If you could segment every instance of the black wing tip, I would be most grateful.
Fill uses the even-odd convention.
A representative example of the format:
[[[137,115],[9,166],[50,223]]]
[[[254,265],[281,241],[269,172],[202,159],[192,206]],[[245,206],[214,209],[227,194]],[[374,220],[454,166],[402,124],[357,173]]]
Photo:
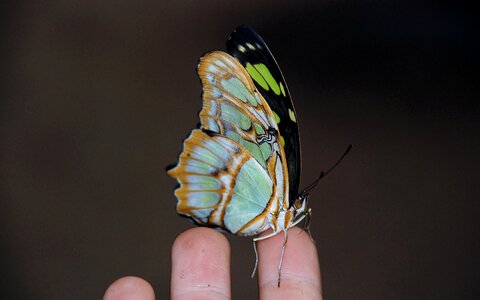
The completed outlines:
[[[230,40],[232,39],[234,35],[250,35],[259,36],[257,32],[256,31],[252,29],[252,27],[246,24],[242,24],[242,25],[237,26],[232,32],[229,37],[228,40]]]
[[[238,44],[243,44],[247,42],[256,43],[267,49],[269,53],[268,47],[260,35],[248,25],[243,24],[239,26],[234,29],[227,40],[227,51],[232,55],[238,59],[235,54],[238,50],[236,48]]]

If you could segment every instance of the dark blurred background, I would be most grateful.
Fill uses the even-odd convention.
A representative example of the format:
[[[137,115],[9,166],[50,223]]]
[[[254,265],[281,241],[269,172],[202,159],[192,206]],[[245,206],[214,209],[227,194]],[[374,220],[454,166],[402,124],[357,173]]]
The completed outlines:
[[[164,167],[176,161],[182,141],[199,120],[201,86],[194,69],[201,54],[211,50],[225,50],[225,41],[236,25],[249,24],[266,40],[283,70],[295,102],[300,125],[304,166],[302,185],[310,183],[320,171],[329,167],[351,142],[355,149],[332,174],[323,180],[310,199],[313,215],[311,228],[319,250],[325,299],[480,299],[479,181],[479,150],[480,110],[478,88],[479,48],[476,16],[472,7],[444,2],[368,1],[247,1],[67,1],[21,1],[4,5],[2,16],[2,75],[3,86],[1,106],[0,299],[99,299],[110,282],[124,275],[139,275],[152,283],[159,298],[169,297],[170,247],[177,234],[193,225],[175,214],[174,181],[166,176]],[[254,259],[250,238],[227,236],[232,244],[233,294],[236,299],[257,298],[256,281],[249,278]]]

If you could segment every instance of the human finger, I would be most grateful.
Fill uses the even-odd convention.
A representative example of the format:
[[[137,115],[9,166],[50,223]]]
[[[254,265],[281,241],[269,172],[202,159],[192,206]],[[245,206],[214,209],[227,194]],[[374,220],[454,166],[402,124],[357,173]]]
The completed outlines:
[[[230,249],[228,241],[221,233],[209,228],[198,227],[183,232],[175,241],[172,248],[172,261],[171,298],[175,300],[198,299],[230,299]]]
[[[127,299],[132,300],[154,300],[155,298],[154,292],[152,286],[146,281],[138,277],[131,276],[127,276],[119,279],[114,282],[109,286],[104,295],[103,300],[125,300]]]
[[[278,287],[278,268],[284,237],[282,232],[273,237],[258,242],[259,264],[259,273],[258,277],[260,294],[260,298],[264,300],[299,299],[322,299],[321,292],[320,271],[317,250],[309,235],[304,231],[296,227],[288,229],[288,238],[285,250],[281,272],[281,278],[280,287]]]

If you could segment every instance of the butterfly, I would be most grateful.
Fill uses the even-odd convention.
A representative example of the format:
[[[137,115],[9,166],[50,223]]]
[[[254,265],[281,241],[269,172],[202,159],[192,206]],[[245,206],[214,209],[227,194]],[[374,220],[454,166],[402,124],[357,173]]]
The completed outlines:
[[[177,212],[203,226],[216,227],[236,235],[253,236],[270,229],[271,233],[253,239],[256,261],[252,277],[258,264],[256,242],[283,232],[284,242],[278,267],[278,284],[280,284],[281,269],[287,238],[287,231],[312,213],[308,206],[308,193],[312,184],[302,192],[298,191],[301,169],[300,144],[296,113],[285,80],[275,59],[263,39],[253,30],[246,26],[240,26],[233,31],[227,42],[228,53],[216,50],[201,57],[197,70],[203,87],[203,105],[199,114],[200,128],[194,129],[184,142],[177,165],[168,170],[168,175],[176,178],[180,185],[174,192],[177,199]]]

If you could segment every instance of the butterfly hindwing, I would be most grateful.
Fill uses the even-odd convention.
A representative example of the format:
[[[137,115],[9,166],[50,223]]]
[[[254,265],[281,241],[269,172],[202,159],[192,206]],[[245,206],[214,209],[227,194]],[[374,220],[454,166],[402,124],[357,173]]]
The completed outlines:
[[[281,157],[275,152],[269,161],[267,169],[263,168],[247,149],[231,139],[214,133],[209,134],[196,128],[184,142],[184,147],[177,165],[168,171],[169,175],[178,179],[180,186],[175,192],[177,199],[177,212],[192,219],[198,224],[222,228],[232,233],[240,235],[254,235],[271,228],[269,221],[279,208],[280,204],[279,199],[284,199],[284,182]]]
[[[266,44],[260,36],[253,30],[245,26],[239,26],[231,35],[227,43],[228,52],[236,58],[245,68],[254,81],[256,86],[265,99],[267,101],[275,116],[283,143],[286,157],[288,164],[289,188],[289,201],[292,202],[297,198],[300,180],[301,168],[300,145],[298,128],[295,111],[286,83],[278,65]]]

